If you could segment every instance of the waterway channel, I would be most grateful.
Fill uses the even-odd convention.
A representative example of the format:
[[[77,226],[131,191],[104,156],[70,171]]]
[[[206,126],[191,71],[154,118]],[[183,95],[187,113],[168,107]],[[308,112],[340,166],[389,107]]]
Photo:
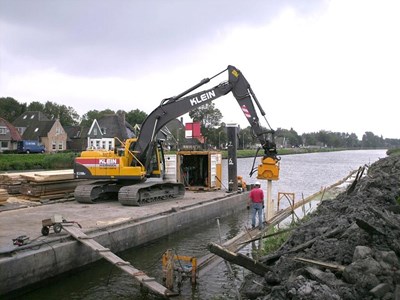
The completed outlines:
[[[280,180],[273,183],[272,196],[276,198],[278,192],[294,192],[297,200],[308,196],[324,187],[336,182],[346,176],[352,171],[363,165],[372,163],[386,156],[386,150],[359,150],[351,151],[330,152],[282,156],[280,176]],[[17,299],[89,299],[157,299],[152,295],[146,295],[141,292],[137,284],[129,277],[105,261],[99,261],[81,269],[47,282],[44,286],[25,294]],[[219,242],[218,222],[214,219],[206,223],[199,224],[148,244],[119,253],[122,258],[132,263],[135,267],[162,282],[161,256],[168,249],[172,249],[179,255],[184,255],[200,257],[208,253],[206,247],[208,242]],[[222,262],[203,278],[199,278],[196,286],[192,287],[189,280],[185,280],[181,287],[181,296],[173,299],[235,299],[234,286],[239,286],[247,271],[233,265],[236,278],[234,282],[228,275],[227,267]],[[222,240],[224,241],[234,236],[244,228],[249,226],[249,212],[244,209],[241,213],[220,219]],[[256,181],[255,177],[249,178],[249,172],[253,162],[252,158],[238,159],[238,173],[250,184]],[[224,159],[222,182],[227,187],[227,163]],[[245,254],[252,252],[251,245],[242,250]],[[262,182],[265,190],[266,183]],[[255,163],[260,163],[258,158]]]

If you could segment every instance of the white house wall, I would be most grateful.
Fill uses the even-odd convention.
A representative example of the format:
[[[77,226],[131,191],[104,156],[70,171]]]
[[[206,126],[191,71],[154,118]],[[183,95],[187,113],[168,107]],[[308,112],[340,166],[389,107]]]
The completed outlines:
[[[114,142],[115,144],[114,138],[104,138],[100,139],[92,138],[88,138],[87,150],[88,149],[96,149],[113,150],[115,145]]]

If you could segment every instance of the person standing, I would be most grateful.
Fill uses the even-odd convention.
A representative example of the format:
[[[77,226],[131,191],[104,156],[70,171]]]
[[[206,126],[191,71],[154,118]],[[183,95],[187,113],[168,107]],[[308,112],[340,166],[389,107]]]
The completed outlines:
[[[263,226],[263,215],[262,211],[264,207],[264,194],[259,181],[255,182],[255,186],[251,191],[249,197],[249,202],[247,208],[251,209],[252,219],[251,217],[252,228],[255,228],[256,222],[256,213],[258,216],[258,226],[261,230]]]

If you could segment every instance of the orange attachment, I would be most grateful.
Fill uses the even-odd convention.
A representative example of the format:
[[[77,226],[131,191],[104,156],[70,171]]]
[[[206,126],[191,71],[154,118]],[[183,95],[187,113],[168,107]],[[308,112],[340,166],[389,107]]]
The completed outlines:
[[[262,163],[258,167],[258,172],[257,179],[275,180],[279,180],[279,171],[280,169],[278,160],[275,159],[270,157],[267,157],[262,159]]]
[[[191,264],[191,282],[192,284],[196,284],[197,264],[197,259],[196,257],[188,256],[183,256],[173,255],[171,250],[168,250],[163,254],[162,259],[162,263],[164,274],[167,274],[168,270],[167,270],[169,266],[173,266],[174,265],[174,261],[183,261],[190,262]],[[183,271],[185,270],[180,270]]]
[[[247,186],[245,181],[244,181],[242,176],[237,176],[238,186],[238,188],[240,188],[244,191],[248,190],[247,189]]]

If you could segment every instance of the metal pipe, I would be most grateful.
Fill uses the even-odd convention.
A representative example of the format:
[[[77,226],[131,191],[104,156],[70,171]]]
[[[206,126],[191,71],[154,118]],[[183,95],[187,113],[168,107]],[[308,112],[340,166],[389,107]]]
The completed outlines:
[[[171,98],[174,102],[175,101],[179,99],[189,93],[201,86],[209,82],[211,80],[208,78],[204,78],[206,79],[200,80],[202,81],[192,87],[183,92],[178,95]]]

